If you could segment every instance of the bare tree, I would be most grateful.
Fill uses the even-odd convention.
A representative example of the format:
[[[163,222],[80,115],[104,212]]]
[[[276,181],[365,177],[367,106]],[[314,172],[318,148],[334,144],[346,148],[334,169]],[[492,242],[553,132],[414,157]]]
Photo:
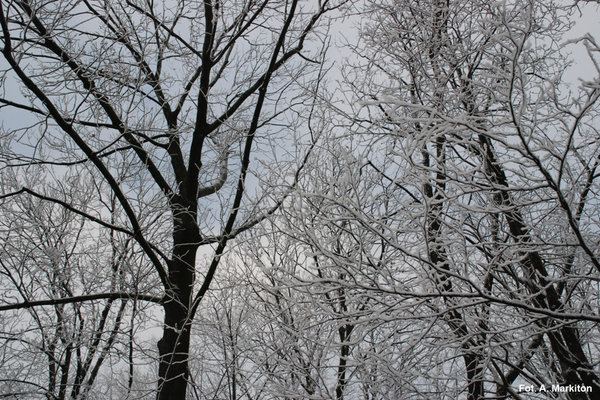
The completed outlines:
[[[598,391],[598,334],[597,205],[592,195],[597,189],[597,123],[598,78],[587,77],[579,87],[569,82],[567,49],[578,43],[593,61],[599,46],[591,35],[565,43],[562,37],[573,17],[573,8],[534,1],[503,3],[452,1],[408,2],[410,1],[370,2],[370,14],[355,54],[365,62],[349,71],[348,79],[362,107],[349,116],[353,124],[338,137],[331,135],[315,153],[290,202],[272,217],[269,233],[254,242],[248,263],[267,277],[249,285],[261,290],[259,297],[248,296],[247,304],[263,308],[271,327],[259,342],[273,354],[262,376],[293,390],[286,391],[271,382],[273,392],[283,397],[469,399],[546,397],[557,384],[556,398],[591,399]],[[548,392],[519,394],[520,384],[544,387]],[[322,346],[314,346],[317,336]]]
[[[188,360],[192,321],[217,269],[228,241],[264,218],[279,206],[283,198],[260,191],[269,169],[251,168],[257,158],[270,163],[285,157],[275,144],[292,145],[294,128],[298,126],[305,87],[310,79],[318,79],[318,71],[306,68],[320,63],[326,31],[317,27],[325,15],[344,3],[328,1],[204,1],[200,3],[71,0],[43,2],[32,0],[0,2],[0,26],[2,30],[3,82],[20,83],[20,91],[4,89],[0,104],[18,116],[3,133],[3,171],[18,169],[27,174],[26,166],[39,165],[48,175],[34,187],[23,180],[16,189],[2,193],[4,203],[26,195],[61,207],[93,224],[94,228],[129,237],[126,253],[140,255],[136,266],[144,279],[156,282],[152,287],[131,287],[131,291],[102,292],[89,295],[55,293],[41,300],[36,290],[27,299],[2,305],[3,310],[62,304],[79,304],[92,299],[118,300],[135,299],[158,304],[164,313],[163,334],[159,341],[157,399],[185,399],[189,375]],[[82,210],[69,194],[54,195],[46,189],[46,181],[62,182],[66,170],[81,175],[81,186],[93,185],[97,190],[96,207]],[[200,246],[214,252],[205,265],[197,262]],[[289,157],[293,169],[299,164]]]
[[[598,275],[596,203],[590,196],[596,189],[598,148],[595,144],[599,77],[585,77],[578,89],[570,85],[564,68],[570,64],[563,41],[575,9],[552,2],[522,1],[502,3],[435,0],[417,3],[398,1],[371,4],[373,22],[363,30],[364,43],[355,50],[364,57],[363,68],[352,72],[365,79],[350,78],[366,106],[354,121],[376,136],[373,151],[366,161],[393,189],[387,200],[395,199],[399,209],[394,219],[411,221],[403,230],[367,219],[380,228],[389,244],[421,264],[422,274],[431,280],[424,292],[414,291],[415,298],[437,293],[437,301],[431,303],[451,334],[444,340],[462,359],[465,389],[469,399],[480,399],[492,392],[500,398],[520,396],[512,385],[526,381],[536,386],[553,384],[580,385],[599,393],[595,329],[598,292],[594,283]],[[579,40],[595,65],[596,41],[590,34]],[[568,398],[594,398],[591,393],[569,392]],[[447,366],[458,373],[452,358],[446,359]]]
[[[380,174],[355,156],[351,141],[339,140],[330,135],[312,154],[302,179],[287,204],[257,230],[252,231],[260,235],[241,244],[248,283],[256,295],[242,297],[264,320],[263,324],[253,329],[251,335],[256,338],[261,350],[255,360],[266,359],[259,367],[266,382],[265,390],[280,398],[313,397],[333,399],[430,398],[443,391],[452,393],[443,382],[438,383],[444,390],[427,387],[431,382],[422,378],[424,374],[434,374],[429,359],[440,349],[419,344],[422,332],[428,332],[435,317],[424,300],[401,296],[398,292],[402,286],[407,292],[425,278],[419,276],[396,248],[387,244],[378,225],[395,224],[393,202],[386,205],[388,191],[383,188]]]
[[[4,320],[13,322],[4,324],[2,349],[9,357],[0,364],[3,384],[20,383],[21,390],[3,390],[3,396],[18,393],[32,397],[39,394],[47,398],[59,399],[85,397],[90,389],[102,379],[99,372],[107,359],[116,354],[124,358],[132,343],[124,333],[124,324],[136,316],[135,301],[117,295],[123,292],[133,292],[132,286],[143,284],[130,275],[140,256],[132,251],[131,238],[112,231],[90,230],[85,218],[55,203],[38,198],[21,196],[0,207],[2,218],[1,278],[4,308]],[[75,185],[67,185],[71,193],[64,193],[65,187],[46,187],[55,197],[66,196],[82,211],[90,211],[95,203],[96,191],[91,187],[82,183],[77,176],[63,175],[64,179]],[[40,184],[39,168],[31,167],[30,184]],[[3,182],[7,188],[11,187],[7,174]]]

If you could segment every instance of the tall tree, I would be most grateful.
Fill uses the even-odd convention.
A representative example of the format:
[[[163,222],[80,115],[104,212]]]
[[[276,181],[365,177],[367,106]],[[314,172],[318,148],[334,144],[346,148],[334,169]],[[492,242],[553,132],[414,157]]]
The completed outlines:
[[[125,322],[137,314],[130,301],[106,294],[131,290],[132,281],[126,269],[136,264],[137,254],[132,251],[131,239],[114,232],[89,231],[83,217],[57,204],[33,197],[22,196],[0,207],[2,238],[0,261],[3,303],[29,304],[36,299],[44,299],[38,307],[26,307],[3,313],[2,352],[7,356],[0,364],[2,378],[3,396],[35,396],[41,392],[48,398],[62,399],[84,397],[94,385],[105,384],[99,372],[111,354],[125,355],[128,347],[126,335],[122,334]],[[94,190],[71,186],[69,196],[80,210],[89,210],[95,202]],[[41,181],[39,168],[31,167],[29,171],[35,175],[28,179],[33,184]],[[46,186],[55,195],[65,195],[62,188]],[[72,183],[81,183],[76,176],[63,176]],[[72,301],[78,294],[81,300],[88,295],[90,301]],[[105,295],[92,301],[101,290]],[[6,175],[3,183],[10,187],[10,182]],[[11,308],[3,304],[2,309]]]
[[[598,318],[593,306],[599,295],[593,283],[600,273],[597,243],[597,204],[591,195],[597,188],[598,147],[595,141],[599,94],[597,69],[576,88],[564,68],[571,63],[564,38],[576,11],[572,6],[551,2],[526,1],[504,2],[435,0],[417,3],[397,0],[371,3],[373,23],[365,24],[362,47],[355,48],[365,61],[354,73],[371,79],[351,79],[365,107],[354,121],[376,136],[379,153],[373,152],[366,161],[395,189],[388,197],[402,207],[394,218],[411,221],[404,231],[380,224],[385,239],[421,265],[422,275],[432,280],[425,292],[414,291],[415,298],[437,292],[437,301],[431,303],[448,330],[447,343],[452,343],[462,362],[463,380],[469,400],[481,399],[494,390],[497,397],[518,396],[513,384],[520,378],[535,385],[554,383],[585,385],[600,393],[595,337],[591,328]],[[596,66],[597,40],[589,34],[578,41]],[[592,398],[593,394],[571,392],[568,398]],[[456,372],[451,357],[445,362]],[[423,240],[415,246],[415,237]]]
[[[28,0],[18,1],[2,0],[0,7],[3,63],[2,81],[20,89],[3,90],[0,106],[12,109],[15,116],[5,133],[4,166],[27,174],[27,166],[36,164],[49,171],[46,180],[60,182],[69,170],[81,175],[83,184],[97,188],[98,208],[81,210],[69,194],[52,195],[43,181],[33,188],[23,179],[13,191],[4,191],[2,201],[9,202],[18,196],[34,197],[84,217],[92,229],[103,229],[129,237],[130,252],[143,255],[139,267],[157,286],[142,290],[95,293],[93,298],[56,293],[49,299],[29,298],[2,306],[4,310],[67,303],[78,303],[98,298],[147,300],[161,306],[164,316],[162,337],[159,341],[157,399],[185,399],[189,373],[188,363],[191,323],[210,285],[228,241],[261,220],[281,204],[281,197],[269,196],[260,190],[260,181],[266,179],[267,168],[252,170],[253,160],[273,161],[286,157],[276,146],[293,144],[293,129],[297,127],[307,81],[318,80],[318,72],[308,67],[320,64],[326,31],[318,27],[325,15],[341,6],[344,1],[208,0],[198,3],[185,2],[68,0],[46,1]],[[204,246],[214,253],[205,264],[198,264],[198,249]],[[107,196],[114,198],[114,213],[107,212]]]

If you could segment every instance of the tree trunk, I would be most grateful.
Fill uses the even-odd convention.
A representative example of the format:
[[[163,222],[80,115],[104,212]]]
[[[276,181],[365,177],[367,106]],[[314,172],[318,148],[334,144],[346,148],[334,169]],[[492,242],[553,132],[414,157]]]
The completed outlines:
[[[581,392],[572,392],[568,394],[568,398],[574,400],[590,400],[600,393],[600,387],[597,376],[593,373],[593,369],[584,352],[581,344],[577,337],[576,330],[569,326],[565,326],[557,331],[551,331],[547,334],[551,344],[551,347],[556,356],[560,364],[562,377],[565,385],[572,385],[576,386],[583,385],[588,386],[592,388],[591,393]]]
[[[174,235],[173,256],[169,263],[169,282],[171,286],[165,295],[163,336],[158,343],[159,357],[159,364],[157,400],[185,400],[189,374],[189,354],[191,327],[191,319],[189,314],[195,277],[195,261],[199,240],[199,233],[196,221],[196,213],[188,210],[195,210],[198,205],[192,204],[187,207],[179,207],[180,212],[174,212]]]
[[[350,336],[355,326],[347,324],[339,327],[338,332],[341,344],[339,361],[337,374],[336,397],[337,400],[344,400],[344,391],[348,382],[347,375],[347,361],[349,357],[350,353],[350,346],[347,342],[350,340]]]
[[[188,319],[188,307],[175,300],[170,300],[164,307],[165,313],[163,337],[158,343],[159,355],[159,374],[157,400],[184,400],[186,397],[186,392],[189,374],[188,363],[189,358],[190,326]]]
[[[483,369],[481,362],[481,356],[475,353],[467,353],[463,355],[464,362],[466,367],[468,383],[468,400],[481,400],[484,396]]]

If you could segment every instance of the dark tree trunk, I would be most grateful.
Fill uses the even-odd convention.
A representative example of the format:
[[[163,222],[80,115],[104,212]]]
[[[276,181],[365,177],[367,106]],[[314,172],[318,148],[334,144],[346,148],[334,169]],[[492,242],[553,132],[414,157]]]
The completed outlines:
[[[338,330],[338,332],[341,344],[340,353],[337,376],[336,395],[337,400],[344,400],[344,391],[348,381],[347,376],[347,361],[349,357],[350,353],[350,346],[348,343],[349,340],[354,327],[353,325],[342,325]]]
[[[483,398],[484,394],[483,374],[483,370],[481,362],[481,356],[474,354],[464,354],[463,357],[465,364],[467,373],[468,385],[468,400],[479,400]]]
[[[165,315],[163,336],[158,343],[159,355],[159,376],[157,400],[184,400],[186,397],[186,393],[189,375],[188,365],[190,336],[190,325],[188,321],[188,308],[176,300],[173,300],[164,305]]]
[[[598,381],[598,377],[592,372],[593,368],[587,359],[575,330],[569,326],[566,326],[557,331],[552,331],[548,333],[552,349],[558,359],[561,369],[561,374],[565,384],[577,386],[584,385],[592,388],[591,393],[581,392],[572,392],[568,394],[568,398],[574,400],[587,400],[596,399],[600,390],[600,385]]]
[[[199,233],[196,218],[196,205],[193,201],[188,207],[180,207],[181,212],[174,212],[174,235],[173,255],[169,265],[169,281],[171,288],[167,290],[163,306],[164,310],[164,318],[163,335],[158,344],[159,356],[158,387],[157,400],[185,400],[189,376],[189,356],[191,325],[190,308],[192,300],[192,290],[195,279],[195,259],[199,241]]]

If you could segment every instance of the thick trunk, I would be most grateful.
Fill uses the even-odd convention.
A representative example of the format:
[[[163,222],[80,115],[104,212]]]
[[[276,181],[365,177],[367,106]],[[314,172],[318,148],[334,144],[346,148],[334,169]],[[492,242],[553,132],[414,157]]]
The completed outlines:
[[[347,361],[349,357],[350,353],[350,346],[348,343],[349,340],[354,327],[353,325],[342,325],[338,330],[338,332],[341,344],[340,353],[337,376],[336,395],[337,400],[344,400],[344,391],[347,384]]]
[[[171,286],[165,295],[163,335],[158,343],[159,357],[158,385],[157,400],[185,400],[189,376],[189,355],[191,323],[190,309],[192,294],[195,278],[195,259],[199,241],[199,234],[196,222],[195,212],[183,211],[175,214],[174,223],[174,237],[173,255],[169,265],[169,282]],[[194,210],[195,204],[186,208]]]
[[[190,326],[188,322],[188,307],[174,300],[165,305],[165,315],[163,336],[158,343],[159,355],[159,376],[157,400],[184,400],[186,397],[186,393],[189,374],[188,365],[189,358]]]
[[[592,388],[591,393],[581,392],[569,392],[568,398],[574,400],[590,400],[597,397],[597,393],[600,393],[600,385],[598,381],[598,377],[593,373],[593,369],[586,357],[580,342],[577,337],[576,330],[569,326],[566,326],[557,331],[552,331],[548,333],[552,349],[556,356],[560,364],[562,377],[565,385],[570,385],[577,386],[584,385]]]
[[[464,354],[463,357],[465,364],[467,373],[468,385],[468,400],[481,400],[484,396],[483,371],[481,360],[481,356],[477,354]]]

